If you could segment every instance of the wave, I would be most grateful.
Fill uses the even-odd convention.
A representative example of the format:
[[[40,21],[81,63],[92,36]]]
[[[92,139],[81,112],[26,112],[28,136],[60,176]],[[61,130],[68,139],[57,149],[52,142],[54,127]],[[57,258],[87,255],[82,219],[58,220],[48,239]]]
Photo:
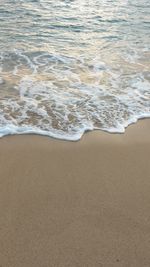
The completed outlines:
[[[35,1],[30,0],[12,3],[12,0],[2,0],[3,4],[0,13],[1,20],[0,37],[0,135],[28,133],[34,133],[48,135],[56,138],[70,140],[79,140],[86,131],[98,129],[114,133],[118,132],[123,133],[128,125],[135,122],[139,119],[150,116],[150,99],[149,50],[148,14],[147,9],[149,3],[145,0],[141,5],[137,5],[137,0],[131,1],[116,2],[105,0],[101,2],[96,0],[90,1],[50,1],[45,0]],[[7,21],[5,15],[10,15]]]

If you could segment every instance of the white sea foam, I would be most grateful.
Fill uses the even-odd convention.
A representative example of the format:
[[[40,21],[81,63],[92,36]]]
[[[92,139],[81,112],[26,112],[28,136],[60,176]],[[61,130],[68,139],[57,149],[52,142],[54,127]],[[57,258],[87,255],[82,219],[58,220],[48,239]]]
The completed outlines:
[[[82,83],[82,82],[79,78],[74,81],[69,82],[66,88],[60,86],[60,84],[55,84],[55,80],[38,81],[34,75],[27,75],[22,78],[16,88],[19,96],[9,99],[5,98],[0,102],[3,106],[3,110],[1,110],[0,121],[1,124],[0,131],[1,136],[8,134],[34,133],[46,135],[61,139],[76,140],[80,139],[84,132],[88,130],[99,129],[113,133],[118,132],[123,133],[128,125],[135,122],[140,118],[149,117],[150,115],[149,83],[146,81],[133,76],[129,83],[132,87],[132,91],[130,87],[123,88],[123,90],[118,91],[118,82],[120,85],[120,80],[116,80],[117,75],[112,75],[112,73],[107,70],[109,74],[112,87],[108,91],[105,85],[100,87],[97,83],[89,84]]]

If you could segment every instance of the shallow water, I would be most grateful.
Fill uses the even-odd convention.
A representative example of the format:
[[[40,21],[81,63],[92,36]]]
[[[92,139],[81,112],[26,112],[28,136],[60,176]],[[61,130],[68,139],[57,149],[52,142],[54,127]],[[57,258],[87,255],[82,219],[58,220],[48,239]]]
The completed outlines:
[[[123,132],[128,125],[140,118],[150,117],[150,44],[150,22],[149,17],[150,5],[148,0],[116,1],[105,0],[101,1],[97,0],[82,1],[76,0],[56,1],[46,0],[0,0],[0,136],[17,133],[38,133],[69,140],[78,140],[86,130],[100,129],[112,132]]]

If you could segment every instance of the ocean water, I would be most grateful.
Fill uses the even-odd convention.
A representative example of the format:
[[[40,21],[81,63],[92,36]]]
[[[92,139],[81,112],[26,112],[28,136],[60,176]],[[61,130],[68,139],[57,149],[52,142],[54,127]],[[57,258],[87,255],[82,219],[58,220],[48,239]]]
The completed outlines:
[[[141,118],[150,117],[150,21],[149,17],[150,11],[150,2],[146,0],[54,0],[0,0],[0,136],[11,134],[32,133],[47,135],[57,138],[69,140],[79,140],[85,131],[97,129],[113,132],[124,132],[126,127]]]

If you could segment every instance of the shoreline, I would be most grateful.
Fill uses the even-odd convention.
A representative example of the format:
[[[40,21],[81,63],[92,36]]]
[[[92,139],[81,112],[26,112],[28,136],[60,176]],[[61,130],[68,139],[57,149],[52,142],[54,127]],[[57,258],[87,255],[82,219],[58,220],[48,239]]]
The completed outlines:
[[[104,132],[110,134],[117,134],[115,135],[125,134],[127,129],[129,128],[133,125],[137,124],[141,121],[148,121],[150,120],[150,116],[144,116],[146,117],[141,116],[135,121],[130,122],[129,124],[125,126],[125,124],[123,127],[124,131],[118,131],[118,132],[111,129],[111,130],[97,128],[91,129],[87,129],[81,134],[78,133],[78,134],[74,136],[74,138],[73,140],[73,136],[64,136],[64,139],[62,136],[64,135],[57,135],[57,137],[54,133],[48,134],[47,131],[30,129],[22,130],[26,128],[24,126],[23,128],[12,126],[11,130],[10,127],[7,127],[7,132],[6,130],[4,131],[8,133],[0,133],[0,138],[7,137],[7,136],[24,135],[42,136],[58,140],[58,141],[77,142],[83,139],[84,135],[88,134],[86,133],[99,132]]]
[[[6,136],[0,139],[0,266],[11,267],[54,267],[84,267],[110,267],[123,267],[127,266],[132,267],[150,266],[150,224],[149,220],[150,214],[150,119],[141,119],[135,124],[130,125],[123,134],[112,134],[97,130],[85,133],[81,140],[77,142],[66,141],[38,135],[20,135]]]

